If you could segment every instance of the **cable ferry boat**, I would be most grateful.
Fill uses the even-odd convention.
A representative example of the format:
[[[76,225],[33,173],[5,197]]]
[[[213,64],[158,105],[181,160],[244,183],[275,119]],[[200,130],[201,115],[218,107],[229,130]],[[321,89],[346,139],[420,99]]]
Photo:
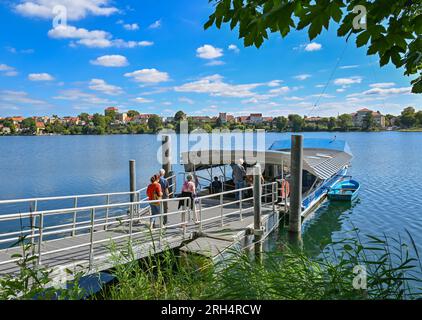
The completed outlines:
[[[196,181],[200,194],[212,193],[212,182],[218,178],[223,191],[235,189],[233,179],[230,175],[232,171],[231,167],[241,159],[245,159],[242,165],[246,168],[246,186],[252,186],[252,173],[251,168],[257,164],[261,165],[263,183],[278,182],[278,202],[280,206],[289,207],[290,159],[291,139],[274,142],[268,150],[216,150],[195,150],[181,153],[185,174],[192,174]],[[302,218],[305,219],[325,200],[330,189],[340,182],[350,177],[347,173],[353,156],[346,141],[333,139],[310,139],[306,138],[303,143],[302,213]]]

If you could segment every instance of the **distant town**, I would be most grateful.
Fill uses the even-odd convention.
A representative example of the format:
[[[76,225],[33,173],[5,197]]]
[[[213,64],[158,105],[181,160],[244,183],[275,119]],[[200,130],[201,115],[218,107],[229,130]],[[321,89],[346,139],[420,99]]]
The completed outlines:
[[[209,132],[216,128],[238,129],[242,130],[251,129],[262,129],[275,132],[328,131],[368,131],[391,130],[413,130],[418,131],[422,130],[422,111],[417,111],[412,107],[405,108],[400,115],[395,116],[390,114],[384,115],[379,112],[364,108],[350,114],[342,114],[335,117],[310,117],[291,114],[286,116],[266,117],[261,113],[253,113],[243,116],[236,116],[225,113],[220,113],[216,116],[189,116],[182,111],[178,111],[173,117],[164,117],[154,114],[142,114],[135,110],[120,112],[117,107],[106,107],[103,114],[96,113],[92,115],[87,113],[82,113],[75,117],[68,116],[62,117],[54,116],[31,117],[27,118],[20,116],[0,118],[0,135],[87,135],[156,133],[163,128],[172,129],[179,131],[181,121],[188,121],[189,131],[199,128]]]

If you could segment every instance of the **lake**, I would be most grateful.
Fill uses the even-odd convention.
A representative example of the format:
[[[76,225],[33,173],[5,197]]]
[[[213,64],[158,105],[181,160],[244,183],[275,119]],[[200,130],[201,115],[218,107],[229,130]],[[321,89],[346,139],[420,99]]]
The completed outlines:
[[[422,248],[422,133],[381,132],[371,133],[357,132],[359,133],[304,133],[305,138],[333,138],[334,135],[348,142],[354,155],[350,174],[361,183],[361,191],[358,200],[352,205],[340,205],[325,203],[315,214],[314,219],[305,225],[304,244],[309,251],[317,253],[323,248],[353,226],[359,228],[362,232],[371,234],[404,235],[406,229],[411,233],[420,249]],[[128,176],[128,160],[134,158],[137,162],[137,179],[138,187],[146,184],[150,176],[161,168],[157,158],[157,150],[160,145],[156,135],[118,135],[114,136],[62,136],[28,137],[0,137],[0,200],[9,199],[94,193],[127,191],[129,187]],[[275,140],[289,138],[289,133],[267,133],[265,143],[268,148]],[[173,169],[178,172],[182,171],[182,166],[176,165]]]

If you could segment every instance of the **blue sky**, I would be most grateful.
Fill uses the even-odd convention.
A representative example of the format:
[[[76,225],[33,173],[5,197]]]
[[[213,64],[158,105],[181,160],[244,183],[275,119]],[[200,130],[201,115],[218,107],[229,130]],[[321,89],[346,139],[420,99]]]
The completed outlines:
[[[144,113],[156,113],[168,117],[181,109],[192,115],[214,115],[222,111],[237,115],[260,112],[268,116],[286,115],[292,113],[311,116],[324,116],[353,111],[365,107],[385,113],[397,114],[408,104],[420,108],[422,96],[410,94],[410,80],[392,66],[379,68],[377,56],[366,57],[365,48],[357,49],[352,41],[346,47],[344,38],[336,38],[335,28],[309,43],[306,32],[294,32],[284,39],[275,34],[259,49],[252,47],[244,48],[236,32],[225,26],[220,30],[213,28],[204,31],[203,26],[213,9],[207,0],[181,0],[177,1],[159,0],[117,1],[104,0],[5,0],[0,5],[0,18],[4,27],[0,37],[0,117],[16,115],[76,115],[82,112],[102,112],[106,106],[117,106],[122,110],[134,109]],[[66,9],[67,25],[61,19],[58,25],[53,25],[54,18],[53,9],[59,3]],[[321,95],[345,47],[345,52],[325,92]]]

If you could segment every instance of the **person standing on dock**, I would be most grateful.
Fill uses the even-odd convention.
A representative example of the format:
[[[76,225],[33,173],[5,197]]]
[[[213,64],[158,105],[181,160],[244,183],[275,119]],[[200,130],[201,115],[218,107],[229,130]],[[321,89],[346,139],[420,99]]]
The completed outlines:
[[[180,196],[183,198],[188,197],[186,198],[190,198],[190,207],[191,211],[193,211],[195,219],[195,223],[199,223],[199,217],[197,216],[197,212],[196,212],[194,203],[196,195],[196,186],[194,182],[193,181],[193,177],[190,173],[188,176],[187,174],[186,180],[183,185],[182,188],[182,192]],[[179,209],[184,206],[184,200],[180,200],[182,201],[179,201],[178,209]]]
[[[163,194],[162,199],[168,199],[169,197],[169,183],[167,179],[165,177],[166,171],[163,169],[162,168],[159,172],[159,183],[161,187],[162,193]],[[163,213],[166,214],[168,213],[168,203],[169,202],[165,201],[163,203]],[[164,225],[167,224],[168,219],[167,215],[164,215],[163,219],[163,223]]]
[[[148,187],[146,192],[148,197],[149,202],[150,201],[159,200],[161,199],[163,195],[161,187],[159,183],[159,177],[155,175],[150,179],[151,183]],[[152,216],[159,215],[160,213],[160,202],[151,202],[150,204],[151,210],[151,214]],[[157,226],[157,217],[152,217],[151,221],[152,227],[152,228],[156,228]]]
[[[244,164],[244,160],[239,158],[238,163],[234,164],[231,165],[232,169],[232,175],[233,181],[235,185],[235,189],[241,189],[245,187],[245,183],[246,171],[243,165]],[[236,200],[240,200],[240,192],[236,192],[235,194]]]

